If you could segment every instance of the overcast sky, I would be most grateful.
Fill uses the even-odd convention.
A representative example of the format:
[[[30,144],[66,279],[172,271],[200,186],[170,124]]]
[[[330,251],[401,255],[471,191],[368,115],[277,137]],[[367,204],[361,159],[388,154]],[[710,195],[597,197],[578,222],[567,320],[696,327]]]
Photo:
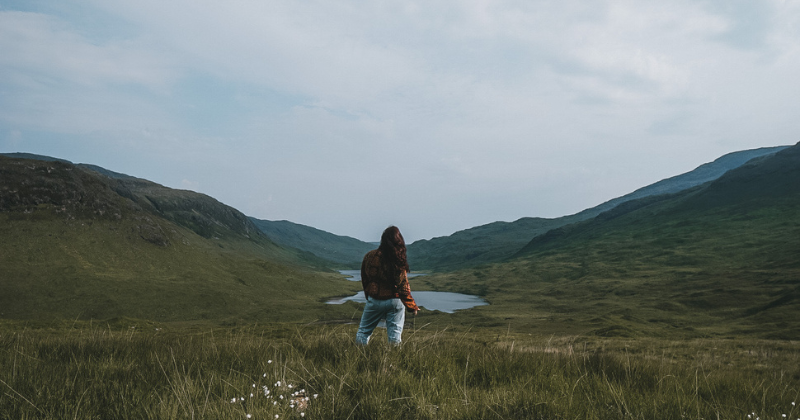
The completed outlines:
[[[512,221],[525,216],[554,217],[571,214],[696,167],[731,151],[797,143],[800,133],[800,0],[640,1],[454,1],[91,0],[0,0],[0,151],[36,153],[93,164],[172,187],[203,192],[258,219],[286,220],[373,242],[387,225],[397,224],[409,243],[500,220]]]

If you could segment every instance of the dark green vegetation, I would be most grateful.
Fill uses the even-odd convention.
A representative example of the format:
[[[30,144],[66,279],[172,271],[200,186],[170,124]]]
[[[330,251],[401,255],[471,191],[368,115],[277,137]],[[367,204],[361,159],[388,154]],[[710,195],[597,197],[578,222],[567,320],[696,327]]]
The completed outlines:
[[[336,235],[314,228],[286,221],[269,221],[250,218],[254,225],[276,243],[309,252],[321,258],[335,262],[345,268],[357,269],[360,265],[363,257],[367,252],[375,248],[374,245],[349,237]]]
[[[348,292],[353,288],[332,271],[325,273],[327,263],[308,253],[276,245],[258,230],[243,214],[207,196],[189,191],[172,190],[151,182],[111,172],[102,173],[90,168],[63,162],[0,157],[0,317],[16,319],[91,318],[135,317],[163,321],[175,320],[254,321],[311,321],[325,317],[350,316],[352,309],[323,304],[326,297]]]
[[[501,261],[512,256],[533,238],[553,229],[593,218],[626,202],[651,196],[676,193],[715,180],[730,170],[738,167],[753,159],[770,156],[788,146],[778,146],[730,153],[719,158],[713,162],[702,165],[693,171],[663,180],[597,206],[572,215],[552,219],[536,218],[523,218],[513,222],[497,222],[457,232],[450,236],[418,241],[408,247],[409,258],[414,262],[413,269],[426,270],[445,271],[471,267],[486,263]]]
[[[239,329],[178,329],[145,323],[90,326],[83,322],[52,329],[36,329],[8,323],[0,327],[0,419],[247,419],[304,418],[355,419],[744,419],[750,414],[765,419],[798,418],[800,395],[800,349],[797,343],[744,340],[630,340],[575,337],[549,339],[481,331],[421,329],[407,332],[401,348],[388,348],[384,333],[366,348],[353,344],[354,326],[305,327],[280,325]]]
[[[494,326],[508,325],[511,329],[560,334],[566,332],[613,336],[743,336],[800,340],[800,156],[800,144],[768,157],[759,159],[731,171],[715,181],[676,194],[629,201],[591,220],[556,229],[533,239],[511,260],[456,272],[420,278],[417,282],[436,289],[480,294],[492,304],[469,311],[475,325]]]

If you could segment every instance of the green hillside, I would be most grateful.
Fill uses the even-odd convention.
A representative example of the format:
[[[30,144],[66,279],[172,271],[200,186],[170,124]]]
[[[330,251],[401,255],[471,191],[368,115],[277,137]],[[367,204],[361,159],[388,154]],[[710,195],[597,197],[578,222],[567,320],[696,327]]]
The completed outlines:
[[[474,309],[476,323],[514,326],[534,331],[588,333],[603,335],[673,334],[708,335],[743,334],[775,338],[800,339],[800,238],[800,144],[766,158],[759,159],[729,172],[715,181],[674,195],[656,196],[628,202],[591,220],[553,230],[534,239],[510,261],[425,278],[420,281],[433,288],[469,292],[483,295],[492,305]]]
[[[533,238],[555,228],[590,219],[617,206],[630,201],[651,196],[675,193],[715,180],[728,171],[741,166],[750,160],[772,155],[788,146],[778,146],[729,153],[692,171],[663,180],[639,189],[633,192],[572,215],[552,219],[534,218],[523,218],[513,222],[497,222],[460,231],[449,236],[417,241],[409,246],[408,252],[415,269],[443,271],[459,269],[503,260],[513,255]]]
[[[530,228],[542,231],[510,260],[412,279],[412,290],[430,289],[478,294],[491,304],[451,315],[423,310],[418,317],[418,325],[479,327],[545,334],[589,334],[605,336],[747,336],[800,339],[798,316],[800,265],[800,146],[793,146],[771,156],[755,159],[713,181],[675,194],[646,197],[624,203],[589,220],[555,228],[548,219],[524,219]],[[267,322],[351,321],[358,313],[358,304],[325,305],[326,298],[356,293],[360,285],[343,280],[316,255],[274,243],[249,218],[209,197],[188,191],[177,191],[140,179],[66,162],[0,158],[0,317],[12,319],[104,319],[129,317],[160,321]],[[513,224],[493,223],[487,237],[503,231],[510,237],[517,233]],[[483,226],[469,230],[472,242],[479,243]]]
[[[418,270],[425,270],[448,271],[503,260],[514,254],[532,238],[548,231],[579,220],[572,216],[566,216],[561,218],[552,219],[540,218],[523,218],[513,222],[496,222],[456,232],[450,236],[416,241],[408,246],[408,257],[413,269]]]
[[[241,213],[207,196],[189,191],[173,190],[138,178],[108,176],[86,167],[63,162],[0,157],[0,264],[0,317],[18,319],[70,318],[75,319],[130,317],[166,321],[179,321],[211,319],[217,321],[299,321],[338,316],[338,311],[350,313],[350,309],[324,304],[325,297],[350,293],[351,286],[327,268],[322,260],[310,254],[277,245],[269,240]]]
[[[365,253],[375,248],[375,245],[367,243],[351,237],[335,235],[315,228],[286,221],[272,221],[250,218],[254,225],[276,243],[282,245],[295,248],[309,252],[319,257],[336,263],[343,268],[358,269]]]

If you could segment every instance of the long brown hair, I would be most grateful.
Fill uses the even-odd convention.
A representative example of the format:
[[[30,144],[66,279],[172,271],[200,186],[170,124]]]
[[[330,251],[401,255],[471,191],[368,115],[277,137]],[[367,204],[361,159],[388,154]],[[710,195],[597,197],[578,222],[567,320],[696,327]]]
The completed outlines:
[[[384,230],[381,239],[380,247],[378,248],[381,254],[381,260],[384,270],[388,273],[394,276],[398,276],[404,272],[410,271],[407,259],[406,248],[404,239],[398,228],[394,226],[390,226]]]

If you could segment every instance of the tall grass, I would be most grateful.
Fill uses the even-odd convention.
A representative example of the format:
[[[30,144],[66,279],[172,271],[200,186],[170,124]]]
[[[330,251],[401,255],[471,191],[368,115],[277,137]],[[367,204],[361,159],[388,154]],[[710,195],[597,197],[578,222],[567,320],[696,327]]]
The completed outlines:
[[[458,332],[420,329],[406,332],[403,346],[396,348],[387,345],[382,330],[366,348],[354,344],[355,326],[253,326],[242,329],[206,330],[145,327],[120,329],[84,326],[51,330],[6,327],[0,330],[0,419],[269,419],[282,418],[380,419],[686,419],[742,419],[754,414],[762,419],[799,418],[800,413],[792,404],[800,401],[800,345],[791,342],[699,340],[689,342],[649,340],[630,341],[585,339],[580,337],[554,338],[519,337],[495,331]]]

